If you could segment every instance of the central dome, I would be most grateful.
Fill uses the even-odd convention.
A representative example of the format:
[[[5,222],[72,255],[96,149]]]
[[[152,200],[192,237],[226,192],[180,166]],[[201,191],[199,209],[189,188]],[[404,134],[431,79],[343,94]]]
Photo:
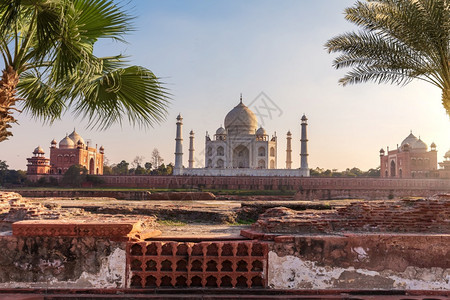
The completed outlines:
[[[412,146],[418,141],[417,137],[415,137],[412,133],[412,132],[402,141],[401,146],[405,146],[403,145],[408,144],[411,146]]]
[[[75,130],[74,128],[74,130],[69,136],[69,138],[73,141],[75,145],[79,142],[80,142],[80,140],[83,145],[85,144],[84,140]]]
[[[243,104],[241,99],[240,103],[236,106],[226,115],[224,123],[226,129],[229,135],[248,134],[255,134],[257,127],[257,119],[255,115],[248,107]]]

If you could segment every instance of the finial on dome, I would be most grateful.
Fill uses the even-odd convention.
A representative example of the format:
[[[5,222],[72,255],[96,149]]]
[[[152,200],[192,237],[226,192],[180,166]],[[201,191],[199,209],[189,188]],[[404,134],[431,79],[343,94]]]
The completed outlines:
[[[240,93],[240,104],[242,104],[242,93]]]

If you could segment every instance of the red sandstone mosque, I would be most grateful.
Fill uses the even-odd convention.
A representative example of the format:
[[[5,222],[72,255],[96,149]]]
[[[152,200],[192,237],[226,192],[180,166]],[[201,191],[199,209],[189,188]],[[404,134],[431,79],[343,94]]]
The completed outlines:
[[[450,151],[447,152],[444,157],[445,161],[438,164],[443,168],[438,169],[436,143],[431,143],[429,152],[426,143],[422,141],[420,137],[418,138],[411,132],[396,149],[390,151],[388,146],[387,151],[383,149],[380,150],[380,176],[383,178],[450,178]]]
[[[46,158],[44,150],[39,145],[33,152],[33,157],[27,158],[28,162],[27,167],[27,175],[61,174],[65,173],[70,166],[78,164],[83,166],[87,169],[89,174],[103,175],[103,169],[104,149],[102,145],[99,149],[90,147],[89,142],[87,144],[84,140],[75,130],[70,135],[66,135],[57,145],[57,140],[52,140],[50,150],[50,158]]]

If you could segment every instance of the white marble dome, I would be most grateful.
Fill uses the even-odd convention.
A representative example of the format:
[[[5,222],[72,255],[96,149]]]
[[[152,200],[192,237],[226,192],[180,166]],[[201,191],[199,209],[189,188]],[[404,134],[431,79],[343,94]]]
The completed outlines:
[[[241,99],[241,102],[236,106],[226,115],[224,123],[225,127],[227,130],[229,135],[250,134],[254,134],[257,128],[257,119],[255,115],[248,107],[243,104]]]
[[[216,130],[216,135],[225,135],[226,133],[225,127],[224,129],[222,126],[220,127]]]
[[[413,148],[414,148],[414,144],[418,141],[417,137],[415,137],[412,133],[412,132],[402,141],[401,146],[405,146],[403,145],[408,144]]]
[[[74,148],[75,144],[73,140],[67,136],[66,135],[59,143],[59,148],[61,149],[65,149]]]
[[[450,150],[449,150],[445,153],[444,158],[450,158]]]
[[[422,150],[426,151],[428,147],[420,138],[412,145],[412,149],[417,150]]]
[[[261,127],[256,131],[256,135],[259,136],[263,136],[267,135],[267,133],[265,129]]]
[[[81,141],[84,146],[85,142],[84,139],[75,131],[75,128],[74,130],[69,136],[69,137],[74,143],[75,144],[79,144],[77,143]]]

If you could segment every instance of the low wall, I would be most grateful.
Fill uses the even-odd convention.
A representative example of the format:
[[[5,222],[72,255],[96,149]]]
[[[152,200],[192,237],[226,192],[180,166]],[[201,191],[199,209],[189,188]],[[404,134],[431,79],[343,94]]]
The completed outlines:
[[[268,286],[277,289],[312,289],[316,290],[335,289],[386,290],[450,290],[450,284],[450,235],[409,235],[367,234],[365,235],[326,236],[300,236],[271,244],[268,256]]]
[[[73,198],[96,197],[104,197],[120,199],[137,200],[148,200],[151,192],[145,191],[112,191],[90,190],[18,190],[14,191],[25,197],[34,197],[61,198],[68,197]]]
[[[87,289],[133,290],[137,289],[180,288],[194,287],[230,289],[237,287],[242,289],[319,290],[364,290],[368,291],[387,290],[431,290],[444,292],[450,290],[450,264],[449,235],[430,235],[349,234],[338,236],[325,235],[315,236],[281,236],[272,241],[223,241],[194,243],[172,242],[114,242],[105,238],[83,237],[32,237],[0,236],[0,246],[3,250],[0,254],[0,289],[14,289],[21,288],[82,290]]]
[[[365,198],[370,199],[414,196],[425,197],[440,193],[450,193],[450,180],[442,179],[396,179],[374,178],[323,178],[301,177],[278,177],[236,176],[232,177],[226,176],[103,176],[104,186],[125,187],[169,188],[218,189],[257,190],[290,190],[297,191],[295,199],[300,200],[349,198]]]
[[[164,176],[138,175],[103,175],[99,177],[105,182],[100,186],[107,187],[142,188],[195,189],[268,190],[287,190],[296,192],[295,199],[300,200],[327,199],[352,198],[361,198],[372,199],[415,196],[420,197],[427,197],[439,193],[450,193],[450,179],[398,179],[376,178],[338,178],[334,177],[320,178],[311,177],[283,176],[270,177],[264,176]],[[117,197],[105,192],[105,194],[95,194],[107,197],[112,197],[122,199],[146,199],[145,192],[131,192],[121,197],[122,192],[116,192]],[[85,194],[79,197],[91,197]]]
[[[107,238],[83,237],[65,237],[61,236],[51,237],[42,237],[36,236],[32,237],[0,236],[0,265],[0,289],[21,288],[62,288],[73,289],[96,288],[125,288],[126,284],[126,242],[115,242]]]

